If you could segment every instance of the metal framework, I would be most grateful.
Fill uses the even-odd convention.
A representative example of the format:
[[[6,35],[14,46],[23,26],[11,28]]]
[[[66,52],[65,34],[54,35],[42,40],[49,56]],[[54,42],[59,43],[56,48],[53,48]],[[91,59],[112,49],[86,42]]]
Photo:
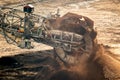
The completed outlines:
[[[71,49],[83,47],[85,46],[83,39],[83,36],[74,33],[61,31],[59,30],[48,30],[47,26],[46,28],[46,23],[44,22],[47,18],[40,15],[35,14],[31,13],[28,13],[21,11],[20,10],[7,7],[0,7],[0,33],[4,36],[6,40],[9,44],[13,44],[22,48],[34,48],[31,45],[31,39],[33,39],[35,41],[39,42],[44,41],[42,42],[47,42],[47,44],[52,46],[55,47],[59,47],[63,49],[63,50],[69,52],[73,50]],[[56,54],[60,57],[58,58],[64,59],[66,55],[63,52],[64,56],[62,55]]]

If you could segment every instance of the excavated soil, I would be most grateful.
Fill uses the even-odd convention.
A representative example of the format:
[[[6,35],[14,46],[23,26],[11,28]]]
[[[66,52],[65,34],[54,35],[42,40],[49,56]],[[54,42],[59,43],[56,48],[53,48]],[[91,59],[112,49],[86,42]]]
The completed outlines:
[[[54,71],[59,70],[60,66],[58,62],[54,59],[52,54],[51,53],[53,52],[47,51],[43,52],[39,52],[22,54],[10,57],[9,56],[1,58],[0,61],[0,80],[36,80],[34,79],[36,75],[37,73],[38,75],[38,73],[42,75],[38,77],[40,78],[38,79],[46,80],[47,77],[45,77],[51,74],[49,73],[52,73]]]
[[[60,60],[56,60],[53,56],[53,51],[45,51],[41,52],[38,52],[22,54],[10,57],[4,57],[0,59],[0,79],[3,80],[36,80],[69,80],[104,80],[105,78],[103,72],[103,66],[100,66],[102,65],[97,62],[99,61],[95,62],[97,61],[92,59],[94,59],[94,55],[89,55],[92,57],[90,57],[86,54],[81,55],[78,60],[80,61],[79,63],[75,65],[63,66],[62,62]],[[95,51],[96,53],[96,50]],[[95,75],[97,76],[94,76]]]
[[[54,58],[53,52],[52,50],[46,51],[39,51],[38,47],[37,50],[33,51],[19,49],[19,48],[13,45],[10,45],[6,43],[4,38],[0,35],[0,55],[1,59],[0,57],[0,80],[120,80],[120,29],[119,4],[115,5],[112,1],[113,0],[93,0],[95,1],[86,0],[89,2],[70,3],[72,2],[67,3],[63,5],[59,4],[57,6],[57,2],[53,3],[51,2],[37,3],[33,6],[36,6],[35,11],[35,13],[45,16],[50,12],[55,13],[54,11],[58,8],[60,9],[60,14],[63,15],[68,12],[72,12],[89,17],[90,18],[94,21],[94,26],[98,33],[97,37],[98,43],[95,44],[91,55],[86,54],[83,54],[77,58],[79,62],[78,64],[66,66],[59,60]],[[45,50],[51,48],[46,46],[41,50]],[[5,4],[7,0],[2,0],[0,3]],[[18,9],[22,9],[22,7],[18,7]],[[13,7],[17,5],[11,5]],[[105,44],[103,45],[97,45],[99,44]],[[6,56],[7,57],[2,57],[2,56]],[[73,1],[71,0],[70,0],[68,1]]]

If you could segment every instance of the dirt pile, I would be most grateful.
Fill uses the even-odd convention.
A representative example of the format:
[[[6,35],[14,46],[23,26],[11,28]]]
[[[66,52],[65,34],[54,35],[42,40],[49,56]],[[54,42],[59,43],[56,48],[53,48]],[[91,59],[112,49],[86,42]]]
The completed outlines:
[[[103,66],[100,64],[99,63],[97,59],[95,59],[96,55],[95,55],[97,52],[98,48],[97,47],[95,51],[94,49],[93,52],[94,53],[90,55],[85,53],[80,56],[79,57],[78,61],[79,61],[77,64],[73,65],[68,68],[66,68],[66,69],[55,73],[51,78],[51,80],[58,80],[62,79],[63,80],[67,78],[69,79],[67,80],[105,80],[104,74],[103,71]],[[68,76],[65,76],[66,74]],[[64,73],[65,75],[63,75]]]
[[[72,65],[65,67],[61,65],[61,61],[53,59],[53,52],[49,51],[45,52],[38,52],[25,54],[14,56],[11,58],[9,59],[15,59],[23,65],[12,68],[14,67],[10,67],[6,68],[5,67],[0,69],[0,79],[3,80],[23,80],[41,80],[39,79],[46,80],[67,80],[65,79],[70,80],[107,80],[105,79],[114,80],[118,80],[120,72],[120,62],[113,56],[107,51],[105,50],[104,49],[103,45],[98,45],[94,46],[93,53],[90,55],[86,53],[85,53],[78,57],[80,58],[78,59],[79,63],[77,64]]]
[[[13,56],[9,58],[5,59],[7,58],[1,58],[0,60],[1,64],[0,65],[0,80],[35,80],[39,78],[39,79],[46,80],[47,78],[46,76],[50,77],[47,75],[49,75],[55,71],[59,70],[60,66],[60,65],[53,57],[52,52],[48,51],[44,51],[46,52],[37,52],[33,53],[33,52],[27,54],[23,54],[15,56]],[[4,62],[8,61],[9,59],[9,64],[11,65],[8,65],[4,63],[1,63]],[[18,66],[14,66],[18,64],[15,63],[18,62],[21,64],[23,65]],[[35,75],[39,73],[41,75],[37,75],[37,76]],[[1,65],[4,64],[6,65]]]
[[[72,80],[119,80],[120,74],[119,76],[120,72],[120,62],[117,60],[116,59],[114,56],[110,55],[110,52],[106,51],[106,49],[102,46],[104,45],[98,45],[94,47],[93,54],[89,56],[87,54],[83,54],[79,59],[80,62],[76,65],[72,66],[69,68],[61,70],[57,72],[53,75],[52,76],[50,80],[62,80],[60,79],[65,80],[65,79]]]

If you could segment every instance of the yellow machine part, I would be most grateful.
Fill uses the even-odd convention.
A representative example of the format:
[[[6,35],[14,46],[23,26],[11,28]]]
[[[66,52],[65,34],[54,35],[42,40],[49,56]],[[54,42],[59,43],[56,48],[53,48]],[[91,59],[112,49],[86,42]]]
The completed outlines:
[[[24,28],[19,28],[18,32],[23,33],[24,33]]]

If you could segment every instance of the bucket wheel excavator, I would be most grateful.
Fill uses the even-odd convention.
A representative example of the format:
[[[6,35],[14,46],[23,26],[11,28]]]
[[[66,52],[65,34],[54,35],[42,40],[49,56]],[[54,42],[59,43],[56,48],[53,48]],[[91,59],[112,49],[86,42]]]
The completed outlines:
[[[79,48],[84,49],[82,48],[86,47],[85,40],[83,39],[85,39],[83,35],[81,35],[71,32],[59,30],[49,29],[46,25],[45,21],[47,18],[40,15],[34,14],[33,15],[34,7],[31,5],[26,5],[25,7],[24,5],[23,11],[17,9],[6,7],[0,7],[0,32],[4,37],[9,44],[13,44],[21,48],[25,48],[30,49],[35,47],[32,44],[31,46],[32,41],[41,42],[46,43],[46,44],[51,46],[55,48],[54,49],[57,57],[58,56],[63,62],[67,63],[69,58],[70,59],[71,59],[66,53],[66,52],[70,52],[75,49],[79,47]],[[92,40],[90,42],[92,45]],[[82,51],[84,51],[83,49]]]

